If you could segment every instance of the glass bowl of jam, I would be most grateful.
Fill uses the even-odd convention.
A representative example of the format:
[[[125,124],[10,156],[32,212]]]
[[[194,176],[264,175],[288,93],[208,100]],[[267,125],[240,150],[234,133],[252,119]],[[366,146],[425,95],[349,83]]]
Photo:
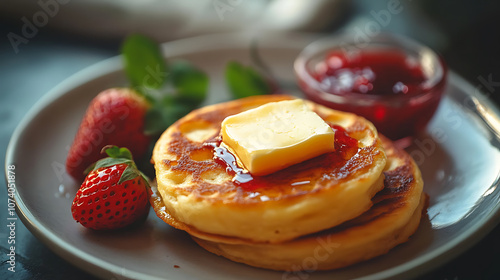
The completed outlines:
[[[425,128],[437,109],[445,88],[447,75],[447,68],[443,59],[431,49],[408,38],[397,35],[387,34],[381,34],[360,42],[359,38],[347,35],[324,38],[310,44],[303,50],[294,63],[294,70],[300,87],[308,99],[331,108],[343,111],[351,112],[364,117],[371,121],[381,133],[393,140],[407,139]]]

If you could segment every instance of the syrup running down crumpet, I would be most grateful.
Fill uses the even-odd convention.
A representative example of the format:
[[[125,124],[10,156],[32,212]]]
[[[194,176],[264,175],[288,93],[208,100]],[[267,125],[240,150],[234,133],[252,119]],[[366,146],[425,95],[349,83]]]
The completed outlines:
[[[156,143],[153,154],[158,187],[153,187],[150,200],[157,215],[167,223],[190,234],[196,242],[209,251],[235,261],[255,266],[278,270],[289,270],[313,252],[319,236],[334,241],[339,248],[319,265],[319,269],[330,269],[345,266],[385,253],[393,247],[407,240],[417,227],[427,199],[422,191],[423,184],[418,167],[404,151],[399,150],[387,139],[379,136],[373,125],[362,117],[326,108],[317,104],[284,95],[268,95],[251,97],[205,107],[192,112],[169,127]]]

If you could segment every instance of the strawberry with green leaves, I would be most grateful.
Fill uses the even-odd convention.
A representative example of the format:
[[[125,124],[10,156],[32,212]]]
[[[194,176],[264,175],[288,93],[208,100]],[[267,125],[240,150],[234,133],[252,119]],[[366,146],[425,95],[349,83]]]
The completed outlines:
[[[71,208],[72,214],[74,219],[85,227],[96,230],[111,230],[126,227],[145,219],[149,211],[150,205],[148,199],[148,193],[149,185],[147,179],[137,168],[133,160],[132,155],[128,149],[114,146],[104,147],[103,152],[110,156],[99,160],[88,174],[76,195]]]

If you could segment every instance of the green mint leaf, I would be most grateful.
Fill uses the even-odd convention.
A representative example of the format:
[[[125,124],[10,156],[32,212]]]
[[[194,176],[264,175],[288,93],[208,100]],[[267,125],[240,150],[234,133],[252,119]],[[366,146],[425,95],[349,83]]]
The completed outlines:
[[[195,108],[197,106],[188,100],[184,100],[179,97],[167,96],[159,102],[154,104],[152,108],[146,113],[145,128],[145,133],[149,135],[157,135],[161,133],[165,130],[172,124],[180,118],[184,116]]]
[[[122,174],[119,180],[118,184],[120,184],[129,180],[131,180],[137,178],[137,177],[142,175],[141,174],[135,167],[128,165]]]
[[[256,71],[250,67],[246,67],[243,65],[235,61],[231,61],[226,65],[225,76],[228,87],[234,98],[241,98],[250,96],[255,95],[260,95],[267,94],[271,93],[271,87],[263,77]]]
[[[177,91],[177,98],[185,100],[190,101],[198,106],[206,97],[209,83],[209,79],[205,73],[198,69],[188,62],[184,61],[176,61],[170,65],[170,78],[174,87]]]
[[[127,37],[122,46],[121,52],[124,58],[125,70],[127,76],[133,87],[144,93],[144,88],[149,88],[158,89],[163,85],[167,77],[167,65],[159,46],[155,41],[145,36],[136,34]]]

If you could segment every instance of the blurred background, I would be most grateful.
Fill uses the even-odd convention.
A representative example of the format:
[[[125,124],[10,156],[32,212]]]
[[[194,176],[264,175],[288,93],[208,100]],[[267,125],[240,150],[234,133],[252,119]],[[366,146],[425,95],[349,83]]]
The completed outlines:
[[[445,0],[439,1],[386,0],[382,1],[356,0],[192,0],[180,1],[158,0],[85,0],[1,0],[0,8],[0,158],[5,158],[5,151],[12,132],[26,112],[42,96],[66,78],[90,65],[119,54],[119,46],[126,35],[135,32],[146,34],[162,42],[209,33],[257,31],[310,32],[330,34],[342,31],[354,32],[371,21],[377,21],[383,30],[408,35],[436,50],[443,55],[450,68],[474,85],[480,87],[496,104],[500,105],[500,1]],[[21,279],[65,279],[70,275],[75,279],[91,279],[91,277],[70,265],[54,254],[27,231],[22,224],[18,222],[17,237],[20,242],[17,253],[19,269],[15,276]],[[488,237],[466,253],[447,265],[427,275],[423,279],[500,279],[500,268],[494,265],[500,263],[500,229],[498,226]],[[387,21],[377,13],[398,2],[402,10]],[[12,278],[2,257],[0,267],[0,279]],[[6,235],[2,228],[0,242],[3,257],[7,251]],[[0,188],[0,197],[7,197],[3,179]],[[2,199],[1,209],[6,208],[6,199]],[[6,214],[1,210],[2,222]]]

